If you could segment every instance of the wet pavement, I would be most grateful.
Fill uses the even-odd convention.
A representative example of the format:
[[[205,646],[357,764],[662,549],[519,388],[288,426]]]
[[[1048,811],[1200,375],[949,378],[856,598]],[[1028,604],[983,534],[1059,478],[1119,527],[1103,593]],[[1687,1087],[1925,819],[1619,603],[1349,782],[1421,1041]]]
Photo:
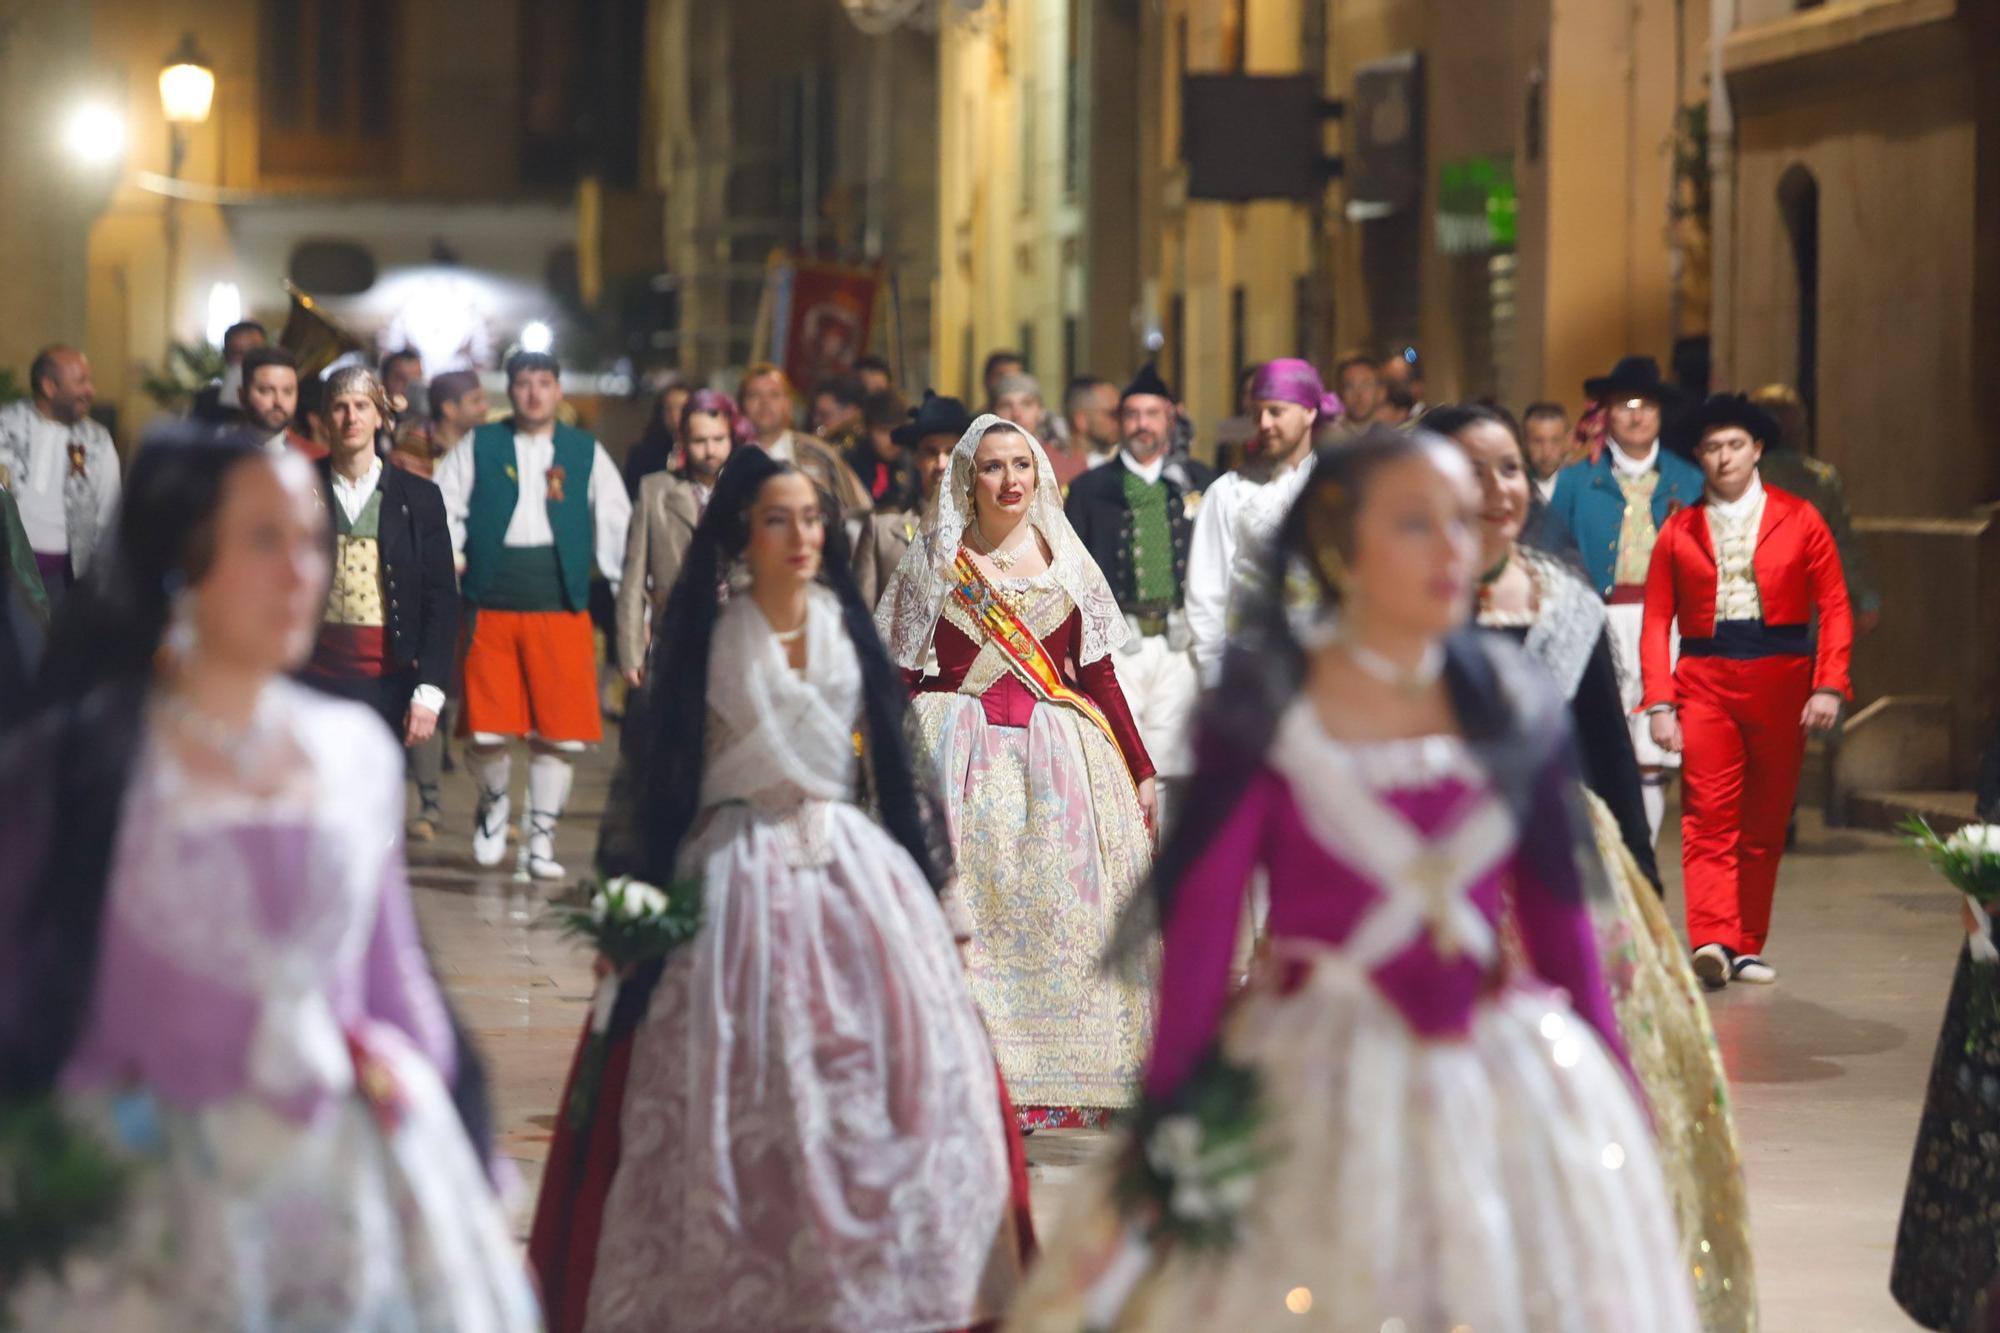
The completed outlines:
[[[1822,828],[1808,815],[1797,850],[1785,860],[1768,958],[1783,974],[1776,987],[1735,987],[1711,998],[1715,1024],[1732,1082],[1746,1155],[1764,1330],[1863,1333],[1911,1328],[1887,1295],[1887,1279],[1903,1182],[1933,1045],[1961,936],[1955,899],[1889,837]],[[436,843],[410,847],[418,909],[441,977],[492,1066],[503,1151],[524,1179],[515,1214],[522,1232],[591,986],[587,954],[561,937],[548,904],[561,887],[532,884],[510,866],[481,872],[470,858],[471,782],[462,771],[446,777],[447,829]],[[1029,1139],[1038,1217],[1045,1228],[1060,1209],[1066,1184],[1104,1139],[1098,1132],[1044,1132]],[[558,849],[573,878],[587,871],[608,779],[608,759],[591,755],[582,765]],[[1660,850],[1678,920],[1678,842],[1670,830]],[[516,761],[517,793],[526,766]]]

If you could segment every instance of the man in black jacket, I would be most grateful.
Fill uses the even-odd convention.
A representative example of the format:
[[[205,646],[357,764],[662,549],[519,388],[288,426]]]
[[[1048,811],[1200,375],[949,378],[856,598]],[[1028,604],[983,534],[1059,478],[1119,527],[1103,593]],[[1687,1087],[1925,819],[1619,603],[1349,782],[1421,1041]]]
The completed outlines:
[[[1198,461],[1170,461],[1168,454],[1178,410],[1172,391],[1149,362],[1121,394],[1119,416],[1122,443],[1116,462],[1084,472],[1071,481],[1065,514],[1102,570],[1127,617],[1130,632],[1116,662],[1118,675],[1160,779],[1162,823],[1192,765],[1189,732],[1199,686],[1184,607],[1184,587],[1195,512],[1213,472]]]
[[[311,684],[372,706],[407,747],[420,744],[434,733],[452,666],[458,618],[458,600],[451,540],[441,495],[434,482],[384,464],[377,441],[388,420],[386,396],[378,379],[364,367],[339,371],[326,387],[333,451],[317,463],[334,552],[332,587],[318,643],[303,675]],[[424,818],[435,822],[438,794],[434,786],[420,792]]]

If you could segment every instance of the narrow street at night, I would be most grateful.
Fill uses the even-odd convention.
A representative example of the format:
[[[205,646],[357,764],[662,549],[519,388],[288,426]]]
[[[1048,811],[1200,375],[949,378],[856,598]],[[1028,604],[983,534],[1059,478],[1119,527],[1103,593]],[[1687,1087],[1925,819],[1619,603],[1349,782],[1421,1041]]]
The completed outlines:
[[[2000,1333],[2000,0],[0,0],[0,1333]]]

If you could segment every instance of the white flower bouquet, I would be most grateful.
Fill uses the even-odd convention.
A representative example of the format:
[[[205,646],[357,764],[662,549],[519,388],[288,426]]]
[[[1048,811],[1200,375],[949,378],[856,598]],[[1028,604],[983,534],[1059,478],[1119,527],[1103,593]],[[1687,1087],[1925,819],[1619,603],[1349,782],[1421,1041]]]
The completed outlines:
[[[1086,1328],[1111,1327],[1158,1250],[1172,1246],[1212,1252],[1227,1251],[1239,1241],[1244,1213],[1256,1197],[1259,1176],[1279,1155],[1265,1131],[1267,1120],[1259,1071],[1230,1061],[1213,1047],[1182,1085],[1166,1098],[1143,1101],[1126,1120],[1127,1146],[1115,1169],[1114,1196],[1127,1221],[1122,1244],[1086,1293]]]
[[[596,1099],[609,1047],[609,1030],[622,987],[633,967],[663,959],[695,936],[704,921],[700,882],[682,881],[664,890],[625,875],[602,882],[585,907],[563,913],[564,934],[589,941],[607,964],[593,995],[589,1040],[580,1063],[567,1110],[573,1128],[581,1132],[587,1127]]]
[[[1991,914],[2000,904],[2000,825],[1974,824],[1963,826],[1946,838],[1940,838],[1922,817],[1913,817],[1901,826],[1911,844],[1964,898],[1968,910],[1978,928],[1970,945],[1977,960],[1989,964],[2000,960],[1992,938]]]

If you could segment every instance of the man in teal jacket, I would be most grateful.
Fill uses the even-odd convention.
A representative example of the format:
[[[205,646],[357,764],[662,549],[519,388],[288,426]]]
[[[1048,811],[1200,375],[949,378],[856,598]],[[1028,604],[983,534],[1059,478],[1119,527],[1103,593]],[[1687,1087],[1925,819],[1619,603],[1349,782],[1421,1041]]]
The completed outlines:
[[[1664,810],[1664,787],[1679,759],[1654,746],[1644,717],[1632,712],[1642,701],[1638,655],[1646,576],[1659,528],[1672,513],[1701,499],[1704,475],[1692,462],[1661,447],[1664,419],[1680,402],[1680,391],[1663,381],[1656,359],[1636,355],[1620,360],[1609,374],[1585,381],[1584,393],[1607,409],[1607,442],[1598,457],[1569,465],[1558,474],[1548,512],[1555,527],[1575,542],[1588,575],[1607,604],[1607,621],[1614,645],[1619,681],[1642,777],[1642,791],[1652,832],[1656,839]]]

